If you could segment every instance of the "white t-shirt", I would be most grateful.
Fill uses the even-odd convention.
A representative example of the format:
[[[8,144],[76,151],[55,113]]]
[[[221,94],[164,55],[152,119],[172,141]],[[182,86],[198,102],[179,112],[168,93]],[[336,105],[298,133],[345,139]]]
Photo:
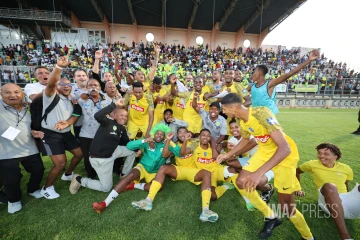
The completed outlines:
[[[244,138],[240,138],[239,141],[237,138],[233,137],[231,137],[228,141],[229,143],[233,143],[235,146],[239,144],[242,140]],[[247,152],[251,158],[254,154],[255,154],[258,148],[258,145],[256,146]],[[250,140],[253,139],[255,138],[252,136],[250,136]]]
[[[30,95],[37,94],[41,93],[46,87],[47,86],[43,85],[38,82],[34,83],[26,84],[25,88],[24,89],[25,94],[29,97]]]

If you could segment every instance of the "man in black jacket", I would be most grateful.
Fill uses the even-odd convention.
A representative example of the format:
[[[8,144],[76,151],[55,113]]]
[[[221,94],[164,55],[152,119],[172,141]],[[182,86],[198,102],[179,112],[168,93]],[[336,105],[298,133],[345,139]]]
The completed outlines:
[[[127,119],[127,112],[124,108],[123,99],[120,99],[114,103],[114,102],[97,112],[94,116],[95,118],[100,124],[90,147],[90,163],[95,170],[100,180],[95,180],[83,177],[77,174],[73,176],[69,190],[72,194],[76,194],[81,186],[100,191],[108,192],[112,189],[113,181],[112,173],[114,160],[120,157],[127,157],[124,166],[125,169],[129,168],[131,170],[133,164],[136,156],[136,153],[127,149],[126,146],[129,140],[125,126]]]

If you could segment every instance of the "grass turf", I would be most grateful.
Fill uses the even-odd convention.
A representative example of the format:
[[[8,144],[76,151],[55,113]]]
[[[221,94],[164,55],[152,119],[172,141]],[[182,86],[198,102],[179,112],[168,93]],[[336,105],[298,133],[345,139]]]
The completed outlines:
[[[13,215],[7,214],[7,205],[0,205],[0,239],[236,239],[256,239],[257,232],[263,227],[263,215],[259,212],[248,212],[245,207],[245,203],[235,189],[227,192],[221,199],[211,203],[211,209],[219,214],[219,220],[215,223],[203,223],[198,219],[201,212],[201,199],[199,187],[187,182],[174,182],[167,179],[165,187],[156,197],[152,212],[145,212],[131,208],[131,201],[144,199],[148,193],[138,190],[130,191],[123,193],[100,215],[96,214],[91,207],[92,202],[103,200],[108,194],[87,189],[81,188],[77,195],[71,195],[68,190],[69,182],[65,182],[58,179],[54,185],[61,197],[55,200],[35,199],[26,194],[26,183],[30,175],[23,171],[22,187],[23,193],[22,204],[23,210]],[[359,136],[348,134],[357,128],[357,110],[335,109],[281,109],[277,118],[287,134],[293,138],[298,145],[301,159],[299,164],[316,158],[315,146],[322,142],[330,142],[339,145],[343,153],[342,162],[351,166],[354,172],[354,180],[350,184],[351,189],[360,179]],[[309,174],[303,174],[301,184],[307,195],[298,202],[298,209],[303,209],[303,213],[310,228],[317,239],[339,239],[335,226],[332,220],[325,217],[324,213],[315,208],[317,201],[317,191],[311,179]],[[275,230],[272,239],[301,239],[300,235],[289,220],[284,219],[283,224]],[[345,221],[353,239],[360,239],[360,220]],[[52,164],[48,157],[44,157],[44,163],[46,168],[43,183]],[[80,163],[76,173],[84,174],[83,163]],[[270,203],[276,204],[278,199],[275,193]],[[313,211],[305,211],[311,203]],[[114,177],[115,184],[119,181]]]

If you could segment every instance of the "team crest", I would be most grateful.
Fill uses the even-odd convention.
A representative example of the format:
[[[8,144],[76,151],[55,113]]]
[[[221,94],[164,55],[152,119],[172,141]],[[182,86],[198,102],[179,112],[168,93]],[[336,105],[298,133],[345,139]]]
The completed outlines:
[[[217,120],[215,124],[218,128],[220,126],[220,122],[218,121]]]
[[[247,93],[249,92],[245,89],[241,91],[243,92],[242,93],[246,94]]]
[[[247,129],[250,130],[248,131],[254,132],[254,131],[251,127]]]
[[[117,127],[115,126],[113,126],[113,130],[116,131],[117,129]]]
[[[204,156],[207,156],[207,152],[204,152]]]
[[[163,150],[163,148],[160,148],[160,152],[164,151]]]
[[[273,125],[278,124],[277,120],[274,118],[269,118],[265,120],[271,125]]]

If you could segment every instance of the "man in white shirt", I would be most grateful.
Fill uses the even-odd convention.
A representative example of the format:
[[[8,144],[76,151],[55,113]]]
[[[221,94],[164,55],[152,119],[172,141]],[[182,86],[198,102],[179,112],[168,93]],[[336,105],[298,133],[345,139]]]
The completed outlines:
[[[41,96],[42,96],[42,94],[47,85],[47,84],[50,74],[49,70],[46,67],[40,66],[35,69],[35,76],[38,81],[37,83],[30,83],[25,86],[24,91],[27,97],[31,99],[32,101],[37,98]]]

